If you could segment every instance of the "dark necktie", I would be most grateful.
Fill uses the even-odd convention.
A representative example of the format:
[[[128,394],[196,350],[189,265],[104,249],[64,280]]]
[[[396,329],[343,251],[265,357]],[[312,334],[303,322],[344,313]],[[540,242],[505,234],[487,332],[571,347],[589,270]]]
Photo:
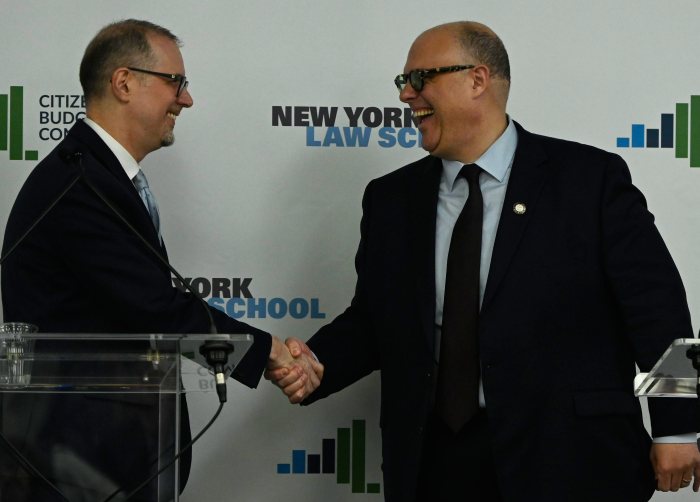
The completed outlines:
[[[464,165],[459,174],[467,179],[469,186],[468,198],[454,226],[449,249],[443,307],[443,315],[436,401],[436,412],[455,433],[478,411],[479,360],[478,353],[479,279],[483,212],[483,200],[479,185],[480,168],[477,164]]]
[[[137,174],[132,180],[151,217],[153,224],[160,239],[162,240],[160,233],[160,225],[158,207],[155,198],[150,190],[147,179],[142,170],[139,170]]]

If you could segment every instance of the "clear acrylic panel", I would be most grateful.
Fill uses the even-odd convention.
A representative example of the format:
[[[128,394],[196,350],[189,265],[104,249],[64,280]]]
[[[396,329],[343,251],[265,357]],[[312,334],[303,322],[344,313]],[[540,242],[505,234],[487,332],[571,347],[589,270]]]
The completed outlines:
[[[678,397],[697,398],[698,373],[687,354],[688,350],[695,346],[700,347],[700,339],[677,339],[671,344],[649,373],[639,375],[635,380],[635,395],[640,396],[671,397]]]
[[[207,340],[226,341],[235,346],[226,369],[229,375],[254,341],[251,335],[77,334],[51,334],[6,328],[0,335],[0,499],[16,502],[67,500],[74,502],[101,502],[114,494],[112,501],[124,500],[127,494],[153,473],[169,463],[190,437],[185,396],[186,391],[211,391],[215,386],[207,384],[212,378],[199,349]],[[154,502],[177,501],[180,483],[189,473],[189,454],[184,456],[129,500]]]

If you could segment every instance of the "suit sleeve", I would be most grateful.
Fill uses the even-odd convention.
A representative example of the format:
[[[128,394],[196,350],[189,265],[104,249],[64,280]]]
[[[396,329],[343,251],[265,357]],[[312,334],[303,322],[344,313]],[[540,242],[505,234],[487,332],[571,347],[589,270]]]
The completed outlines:
[[[325,367],[324,378],[319,388],[301,404],[308,404],[345,388],[375,370],[379,369],[379,348],[374,334],[368,297],[368,292],[371,282],[369,275],[367,261],[368,249],[372,246],[371,237],[372,219],[373,181],[365,191],[362,202],[363,214],[361,222],[361,237],[355,259],[357,281],[354,296],[349,307],[329,324],[320,329],[307,343]]]
[[[629,170],[620,156],[613,156],[608,166],[604,185],[601,212],[604,248],[604,264],[622,316],[622,321],[635,355],[635,359],[641,371],[648,372],[675,339],[693,337],[686,296],[680,275],[647,207],[643,195],[632,185]],[[648,398],[652,427],[652,435],[656,437],[698,431],[698,405],[695,399],[667,398]]]

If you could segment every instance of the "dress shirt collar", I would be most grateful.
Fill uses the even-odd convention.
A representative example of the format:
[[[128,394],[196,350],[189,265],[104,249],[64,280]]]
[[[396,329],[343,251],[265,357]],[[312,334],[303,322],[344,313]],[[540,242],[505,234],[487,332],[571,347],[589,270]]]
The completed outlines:
[[[112,152],[120,163],[126,174],[131,181],[135,177],[140,169],[138,162],[133,157],[125,148],[98,124],[94,121],[86,117],[85,117],[83,122],[94,130]]]
[[[511,166],[517,145],[517,131],[514,123],[508,116],[508,126],[502,134],[475,163],[479,165],[482,169],[500,182],[504,181],[508,168]],[[447,160],[443,159],[443,176],[450,190],[454,187],[454,183],[461,169],[464,164],[458,161]]]

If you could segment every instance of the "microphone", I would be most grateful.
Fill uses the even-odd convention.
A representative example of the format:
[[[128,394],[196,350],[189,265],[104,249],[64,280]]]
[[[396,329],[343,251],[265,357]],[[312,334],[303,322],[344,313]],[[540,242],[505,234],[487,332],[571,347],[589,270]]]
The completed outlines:
[[[228,356],[234,349],[233,345],[226,341],[223,340],[219,341],[207,341],[199,348],[199,352],[205,357],[209,365],[214,369],[216,390],[220,403],[225,403],[227,399],[225,376],[225,366],[228,360]]]

